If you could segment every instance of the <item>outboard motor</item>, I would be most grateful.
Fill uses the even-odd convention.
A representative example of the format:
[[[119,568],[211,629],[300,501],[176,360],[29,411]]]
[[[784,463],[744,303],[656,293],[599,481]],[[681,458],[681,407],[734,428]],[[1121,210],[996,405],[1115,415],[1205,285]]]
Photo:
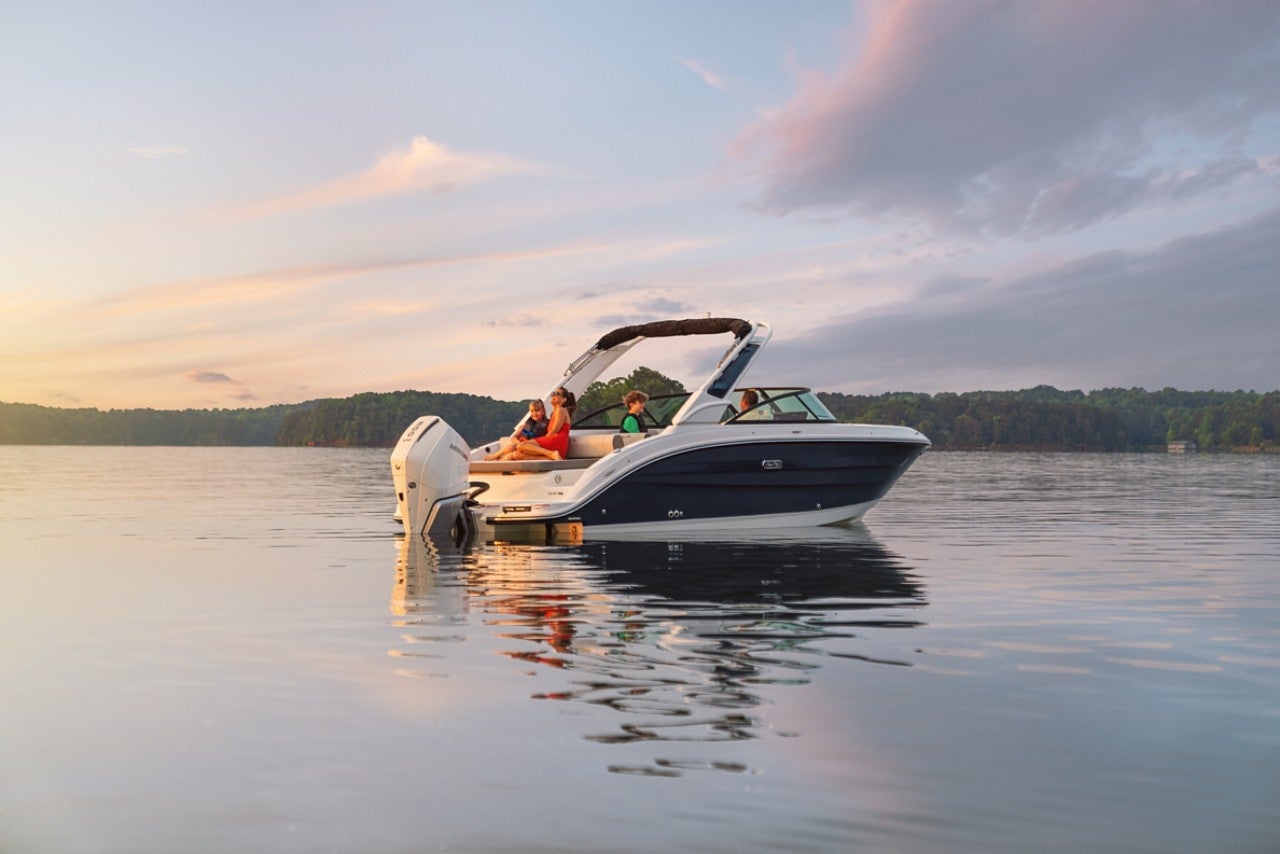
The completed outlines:
[[[457,432],[438,416],[422,416],[405,430],[394,449],[390,459],[397,500],[397,516],[402,520],[407,536],[425,535],[439,537],[458,537],[470,524],[466,510],[467,494],[470,488],[469,480],[470,450],[466,442]]]

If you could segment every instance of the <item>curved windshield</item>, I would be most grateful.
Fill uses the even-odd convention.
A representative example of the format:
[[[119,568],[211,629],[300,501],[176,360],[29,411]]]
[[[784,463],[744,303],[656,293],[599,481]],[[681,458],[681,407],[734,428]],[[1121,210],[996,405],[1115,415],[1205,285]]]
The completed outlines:
[[[742,406],[746,397],[748,402],[745,408],[726,414],[726,423],[750,423],[760,421],[819,422],[833,422],[838,420],[811,390],[806,388],[755,388],[735,390],[738,397],[734,404]],[[754,395],[758,402],[749,406],[750,393]]]
[[[645,406],[644,415],[646,422],[650,428],[662,428],[670,425],[672,418],[690,397],[690,392],[650,397]],[[620,429],[623,419],[627,413],[627,406],[620,401],[592,411],[575,420],[572,424],[573,429],[606,428],[616,430]]]

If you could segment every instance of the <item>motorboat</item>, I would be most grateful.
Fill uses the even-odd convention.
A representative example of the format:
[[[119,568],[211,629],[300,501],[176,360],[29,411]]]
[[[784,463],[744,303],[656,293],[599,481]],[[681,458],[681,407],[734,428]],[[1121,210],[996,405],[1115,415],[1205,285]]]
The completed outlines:
[[[622,401],[574,415],[565,459],[484,460],[507,441],[504,437],[473,448],[439,416],[423,415],[406,429],[390,456],[399,519],[407,534],[559,539],[831,525],[858,520],[877,503],[931,442],[909,426],[841,423],[808,387],[763,387],[747,383],[751,367],[773,334],[769,323],[727,317],[646,322],[612,330],[569,365],[552,389],[562,388],[580,397],[617,359],[642,342],[682,336],[732,336],[732,342],[699,386],[688,392],[650,397],[645,410],[649,429],[643,433],[619,432],[627,410]],[[745,390],[755,390],[758,403],[741,411],[737,407]]]

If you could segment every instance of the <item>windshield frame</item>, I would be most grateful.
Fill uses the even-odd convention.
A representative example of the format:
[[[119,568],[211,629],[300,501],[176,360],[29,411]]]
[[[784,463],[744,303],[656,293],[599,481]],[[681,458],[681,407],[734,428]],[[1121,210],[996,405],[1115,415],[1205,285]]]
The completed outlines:
[[[645,422],[652,428],[664,428],[670,425],[672,419],[693,393],[687,391],[677,393],[653,396],[648,398],[644,410]],[[595,409],[577,418],[572,424],[572,429],[606,429],[619,430],[628,410],[626,403],[618,402]]]
[[[730,424],[757,424],[762,421],[825,423],[839,423],[838,419],[827,408],[809,387],[784,387],[778,388],[752,387],[735,389],[735,393],[739,396],[748,390],[756,392],[760,399],[757,404],[745,410],[727,413],[723,423]]]

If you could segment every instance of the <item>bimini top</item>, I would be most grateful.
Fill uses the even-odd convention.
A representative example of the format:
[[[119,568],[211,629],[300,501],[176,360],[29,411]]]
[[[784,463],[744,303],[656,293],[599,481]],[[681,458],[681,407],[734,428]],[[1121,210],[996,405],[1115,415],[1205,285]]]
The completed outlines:
[[[649,338],[712,334],[732,332],[738,340],[751,334],[752,324],[746,320],[731,318],[696,318],[692,319],[658,321],[622,327],[606,334],[594,345],[597,350],[608,350],[618,345],[640,337]]]
[[[687,402],[671,419],[671,425],[692,421],[718,424],[724,411],[724,399],[756,354],[772,334],[767,322],[728,318],[695,318],[691,319],[657,321],[618,328],[606,334],[568,366],[559,383],[574,395],[581,395],[604,370],[643,339],[733,333],[733,342],[700,386],[695,386]]]

